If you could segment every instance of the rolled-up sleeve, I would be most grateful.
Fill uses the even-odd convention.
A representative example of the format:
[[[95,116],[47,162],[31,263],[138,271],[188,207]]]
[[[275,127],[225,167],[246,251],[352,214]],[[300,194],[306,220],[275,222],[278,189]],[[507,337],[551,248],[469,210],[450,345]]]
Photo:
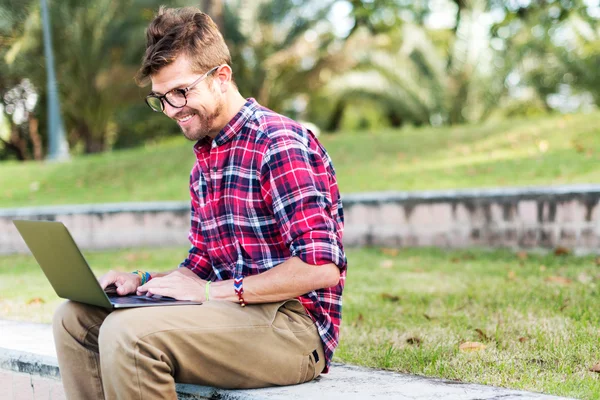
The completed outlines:
[[[313,265],[320,265],[334,263],[342,270],[346,267],[346,261],[341,240],[341,233],[332,213],[332,194],[330,188],[330,175],[322,155],[310,148],[302,140],[291,135],[276,135],[263,159],[261,169],[261,187],[263,198],[271,207],[282,237],[292,256],[298,257],[306,263]]]

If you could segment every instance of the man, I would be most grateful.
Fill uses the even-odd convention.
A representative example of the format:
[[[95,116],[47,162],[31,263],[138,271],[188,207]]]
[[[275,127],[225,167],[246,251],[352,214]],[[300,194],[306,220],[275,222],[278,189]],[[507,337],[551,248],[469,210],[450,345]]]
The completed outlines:
[[[103,309],[68,301],[56,311],[53,326],[59,363],[66,394],[70,399],[107,399],[176,398],[175,381],[229,388],[251,388],[308,382],[327,369],[338,342],[342,292],[347,270],[342,244],[343,213],[335,175],[329,156],[310,131],[293,121],[259,105],[254,99],[243,99],[233,81],[229,51],[214,22],[196,8],[161,9],[147,30],[147,47],[139,77],[151,81],[152,91],[146,100],[149,106],[178,122],[185,137],[194,142],[196,161],[190,176],[191,211],[190,252],[178,268],[167,273],[125,273],[112,271],[99,279],[103,288],[115,284],[118,294],[158,295],[204,302],[200,305],[136,308],[110,312]]]

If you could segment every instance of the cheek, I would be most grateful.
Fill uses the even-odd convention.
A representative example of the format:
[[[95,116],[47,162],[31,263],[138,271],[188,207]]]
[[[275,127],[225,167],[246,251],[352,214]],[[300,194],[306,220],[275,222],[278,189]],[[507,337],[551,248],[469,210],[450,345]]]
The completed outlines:
[[[199,113],[203,113],[212,112],[213,107],[212,102],[210,96],[198,96],[193,99],[189,99],[187,106],[192,109]]]

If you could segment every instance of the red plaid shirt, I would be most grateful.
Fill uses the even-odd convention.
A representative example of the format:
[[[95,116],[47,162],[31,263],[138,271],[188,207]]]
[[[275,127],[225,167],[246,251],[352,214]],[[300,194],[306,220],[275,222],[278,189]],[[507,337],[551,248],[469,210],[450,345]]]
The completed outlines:
[[[192,245],[187,258],[181,265],[190,269],[203,279],[215,281],[259,274],[295,256],[312,265],[335,264],[341,269],[341,279],[337,286],[310,292],[298,298],[314,321],[323,342],[327,372],[334,351],[338,344],[342,302],[341,297],[345,281],[347,261],[342,247],[343,216],[342,205],[334,171],[330,157],[312,133],[296,122],[261,106],[253,98],[249,100],[214,140],[209,138],[202,139],[194,147],[197,159],[190,176],[191,210],[191,226],[189,237]]]

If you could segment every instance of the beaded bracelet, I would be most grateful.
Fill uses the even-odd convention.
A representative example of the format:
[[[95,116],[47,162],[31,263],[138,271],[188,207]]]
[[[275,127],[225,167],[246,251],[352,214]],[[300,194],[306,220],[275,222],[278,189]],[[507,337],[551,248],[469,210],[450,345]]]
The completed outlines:
[[[234,279],[234,290],[238,297],[240,305],[243,307],[247,306],[243,297],[244,290],[243,289],[243,276],[239,276],[235,278]]]
[[[136,274],[140,277],[141,281],[141,282],[140,286],[141,286],[150,281],[152,278],[150,273],[145,271],[137,270],[131,273]]]

